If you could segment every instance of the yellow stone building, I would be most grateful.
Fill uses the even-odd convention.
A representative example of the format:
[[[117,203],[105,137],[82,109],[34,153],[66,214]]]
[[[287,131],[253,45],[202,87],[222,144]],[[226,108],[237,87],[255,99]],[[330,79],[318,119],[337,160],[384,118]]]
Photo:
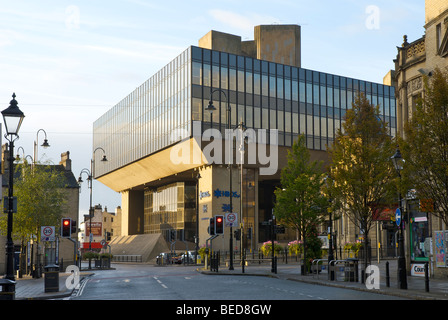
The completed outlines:
[[[422,32],[425,34],[420,38],[415,40],[409,39],[405,35],[401,46],[397,47],[398,52],[395,61],[395,68],[384,79],[385,83],[395,86],[397,102],[397,134],[403,135],[404,124],[412,118],[418,99],[424,96],[424,76],[430,78],[435,68],[444,69],[448,68],[448,2],[441,0],[425,0],[425,19]],[[409,222],[405,234],[406,259],[410,264],[409,268],[411,272],[414,264],[421,264],[425,262],[430,262],[431,268],[436,275],[447,274],[448,258],[445,253],[448,246],[448,233],[446,233],[447,226],[429,212],[421,212],[420,198],[419,200],[411,190],[406,196],[405,212],[408,216]]]

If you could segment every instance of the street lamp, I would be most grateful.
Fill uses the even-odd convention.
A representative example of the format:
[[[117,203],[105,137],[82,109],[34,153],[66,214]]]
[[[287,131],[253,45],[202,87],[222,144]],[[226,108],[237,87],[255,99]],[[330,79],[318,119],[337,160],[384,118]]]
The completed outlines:
[[[13,154],[14,146],[14,142],[18,137],[18,133],[24,117],[24,113],[18,108],[18,104],[15,98],[16,96],[14,92],[9,107],[1,112],[3,117],[6,131],[5,137],[9,142],[9,178],[8,201],[7,214],[8,212],[7,233],[6,256],[6,273],[4,277],[4,282],[1,284],[5,284],[5,291],[11,294],[11,298],[14,299],[15,291],[14,262],[14,244],[12,239],[14,202],[13,191],[14,163],[15,158]]]
[[[241,140],[239,150],[241,159],[240,170],[240,217],[241,221],[240,226],[240,253],[241,259],[242,271],[244,274],[245,254],[244,249],[245,249],[244,245],[244,241],[243,208],[243,184],[244,186],[243,180],[244,176],[243,167],[244,159],[245,145],[244,147],[245,139],[244,134],[247,128],[242,120],[238,126],[241,136]]]
[[[397,275],[398,281],[398,285],[400,289],[407,289],[406,264],[405,252],[404,247],[403,224],[403,219],[401,219],[398,225],[400,233],[398,241],[399,243],[399,249],[398,266]],[[391,158],[395,169],[400,179],[400,185],[401,187],[401,171],[403,168],[405,160],[402,157],[400,150],[397,145],[396,152]],[[402,207],[402,200],[400,187],[399,188],[399,202],[398,207],[401,212],[403,212]]]
[[[43,132],[45,136],[43,144],[41,146],[46,149],[47,148],[51,146],[48,144],[47,135],[44,129],[39,129],[36,134],[36,139],[34,142],[34,161],[37,162],[38,160],[38,136],[40,131],[42,131]]]
[[[106,157],[104,149],[100,147],[98,147],[93,151],[92,155],[93,154],[91,161],[91,166],[90,170],[86,168],[82,169],[80,173],[80,175],[78,179],[78,183],[79,185],[83,182],[82,177],[83,173],[87,174],[88,187],[90,190],[89,212],[89,251],[91,251],[92,235],[92,223],[93,213],[94,209],[92,205],[92,191],[94,171],[94,162],[95,152],[98,150],[102,150],[104,154],[101,160],[103,162],[104,162],[108,161]],[[91,259],[89,259],[89,269],[91,269]]]
[[[197,259],[199,248],[199,180],[201,177],[200,173],[198,172],[197,171],[196,179],[197,183],[196,184],[196,227],[195,246],[195,266],[197,263]]]
[[[326,210],[328,210],[329,217],[328,238],[329,242],[328,247],[329,245],[328,256],[328,265],[329,271],[330,269],[330,264],[334,259],[333,246],[333,242],[332,237],[333,239],[332,228],[333,223],[332,218],[332,208],[330,207]],[[325,178],[325,184],[327,188],[327,190],[330,190],[330,187],[331,179],[329,175]],[[329,274],[330,280],[334,280],[334,273],[333,271],[329,272]],[[328,195],[329,197],[328,201],[330,205],[332,201],[330,191]]]
[[[217,109],[213,105],[212,96],[214,92],[219,91],[224,94],[227,103],[226,122],[226,127],[230,133],[231,122],[230,124],[231,118],[231,110],[230,103],[226,94],[223,90],[218,88],[211,91],[210,94],[209,104],[205,110],[210,112],[211,114]],[[229,159],[229,186],[230,208],[231,213],[233,209],[232,204],[232,160],[234,159]],[[230,238],[229,243],[230,249],[230,253],[229,270],[234,270],[233,263],[233,235],[232,224],[230,227]],[[233,150],[233,138],[231,134],[229,137],[231,140],[229,144],[231,149],[229,153],[229,157],[232,153],[233,156],[232,148]]]

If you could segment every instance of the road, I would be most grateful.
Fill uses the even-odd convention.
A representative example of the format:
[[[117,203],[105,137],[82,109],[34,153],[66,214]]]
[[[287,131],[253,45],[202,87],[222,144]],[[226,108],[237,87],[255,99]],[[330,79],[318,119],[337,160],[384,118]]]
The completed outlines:
[[[69,300],[174,300],[178,301],[197,300],[214,300],[218,301],[235,300],[257,300],[261,301],[272,300],[391,300],[396,298],[369,292],[363,292],[346,289],[308,284],[300,282],[259,276],[205,275],[196,271],[197,267],[193,266],[166,266],[162,267],[144,264],[129,265],[125,264],[114,264],[113,266],[117,270],[102,270],[87,278],[81,284],[80,288],[73,293]]]

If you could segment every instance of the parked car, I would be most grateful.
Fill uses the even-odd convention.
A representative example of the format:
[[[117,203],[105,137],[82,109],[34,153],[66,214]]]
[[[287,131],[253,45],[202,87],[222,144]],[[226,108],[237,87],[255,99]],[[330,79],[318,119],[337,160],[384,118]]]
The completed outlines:
[[[182,259],[182,263],[187,264],[194,264],[195,258],[195,251],[188,251],[184,253],[183,252],[181,259]]]
[[[172,257],[172,263],[175,264],[182,264],[182,256],[183,255],[174,253]]]

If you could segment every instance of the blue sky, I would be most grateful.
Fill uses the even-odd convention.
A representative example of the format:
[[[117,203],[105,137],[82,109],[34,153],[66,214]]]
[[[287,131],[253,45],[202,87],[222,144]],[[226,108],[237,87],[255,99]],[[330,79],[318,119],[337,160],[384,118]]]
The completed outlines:
[[[253,40],[253,26],[263,24],[301,24],[302,67],[381,83],[385,74],[394,67],[393,61],[406,33],[410,43],[424,35],[424,1],[410,0],[345,0],[333,1],[327,0],[305,1],[300,0],[178,1],[154,1],[136,0],[88,1],[82,0],[62,1],[0,0],[0,110],[6,109],[14,91],[21,109],[26,115],[16,147],[22,146],[27,154],[33,156],[33,141],[43,142],[44,134],[36,135],[39,129],[45,129],[51,148],[38,150],[38,160],[59,163],[61,152],[70,151],[76,178],[83,168],[90,168],[93,122],[190,45],[197,45],[199,39],[211,29],[239,35],[244,40]],[[121,196],[96,181],[93,188],[93,202],[102,204],[112,211],[121,203]],[[84,183],[81,194],[80,209],[82,214],[88,213],[89,191]]]

